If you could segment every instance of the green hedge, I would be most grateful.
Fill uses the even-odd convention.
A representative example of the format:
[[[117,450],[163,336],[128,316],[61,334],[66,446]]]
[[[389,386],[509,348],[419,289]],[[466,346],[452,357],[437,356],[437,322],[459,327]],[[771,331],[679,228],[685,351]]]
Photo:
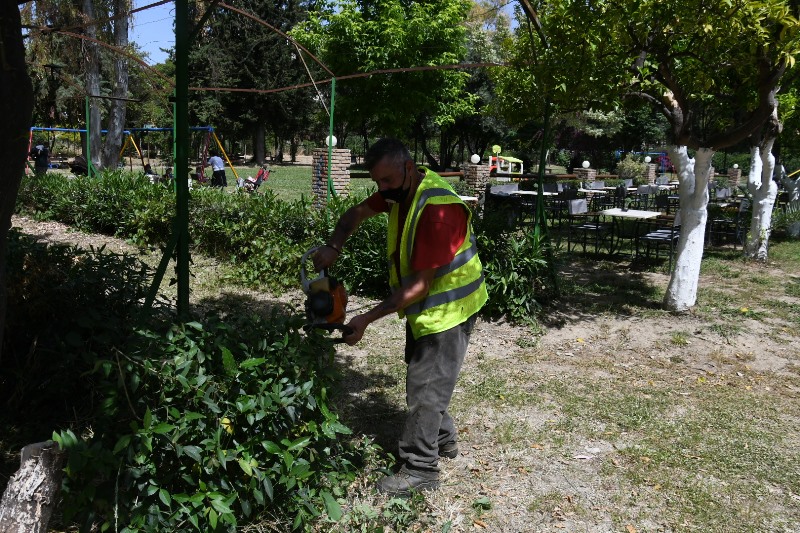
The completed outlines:
[[[189,209],[191,239],[195,250],[235,265],[240,283],[267,287],[274,292],[298,286],[299,259],[307,249],[325,242],[339,216],[363,197],[333,200],[326,210],[318,210],[304,200],[290,202],[280,201],[270,190],[263,194],[230,194],[210,187],[191,191]],[[168,187],[153,185],[140,177],[120,172],[111,172],[96,178],[80,177],[69,180],[58,174],[50,174],[42,178],[27,178],[23,181],[18,202],[19,210],[43,218],[52,218],[91,232],[100,232],[131,239],[140,245],[161,246],[168,241],[171,230],[171,215],[174,211],[174,195]],[[486,311],[494,315],[501,314],[523,323],[534,320],[546,271],[541,244],[531,233],[510,231],[476,219],[480,255],[486,269],[490,301]],[[344,281],[349,291],[379,298],[388,294],[385,249],[387,217],[375,217],[366,221],[349,240],[346,249],[332,270],[333,275]]]

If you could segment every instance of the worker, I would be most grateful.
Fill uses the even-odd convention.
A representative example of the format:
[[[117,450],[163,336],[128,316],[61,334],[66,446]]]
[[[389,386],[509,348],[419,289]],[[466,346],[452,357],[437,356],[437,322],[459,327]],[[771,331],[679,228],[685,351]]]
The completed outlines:
[[[364,220],[387,212],[389,217],[387,244],[391,295],[369,310],[352,318],[347,324],[353,331],[343,339],[350,345],[357,343],[371,322],[395,312],[406,319],[406,397],[408,412],[398,445],[400,468],[396,474],[384,477],[376,484],[379,491],[395,496],[406,496],[412,491],[431,490],[439,487],[439,457],[455,458],[459,454],[455,424],[447,411],[478,312],[487,300],[487,292],[471,224],[472,213],[447,182],[430,169],[415,166],[408,150],[399,140],[381,138],[365,153],[365,164],[379,191],[343,213],[326,245],[319,248],[313,259],[317,270],[331,266],[341,254],[347,239]]]

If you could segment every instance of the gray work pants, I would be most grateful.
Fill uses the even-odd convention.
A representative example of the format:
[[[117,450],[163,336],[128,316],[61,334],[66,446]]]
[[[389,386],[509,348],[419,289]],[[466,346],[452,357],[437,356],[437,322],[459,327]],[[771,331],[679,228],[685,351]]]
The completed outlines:
[[[415,340],[407,325],[405,357],[407,363],[406,394],[408,414],[399,443],[399,456],[403,464],[402,469],[422,478],[429,479],[438,479],[438,447],[455,440],[457,433],[453,420],[447,410],[467,349],[471,333],[476,319],[474,314],[463,323],[443,332],[427,335]]]

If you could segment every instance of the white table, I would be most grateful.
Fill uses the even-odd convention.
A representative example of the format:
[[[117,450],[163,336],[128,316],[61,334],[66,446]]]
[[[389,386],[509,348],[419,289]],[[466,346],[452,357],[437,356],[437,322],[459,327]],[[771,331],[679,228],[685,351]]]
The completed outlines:
[[[612,208],[600,212],[601,215],[612,217],[612,236],[611,253],[613,254],[615,248],[618,248],[620,242],[623,238],[630,239],[634,239],[638,242],[638,233],[639,221],[658,217],[661,213],[657,211],[638,210],[632,209],[623,210],[622,208]],[[637,221],[634,229],[633,236],[627,236],[623,235],[621,222],[618,219],[629,219]],[[616,238],[616,246],[614,243],[614,238]]]
[[[538,195],[538,191],[534,190],[518,190],[516,191],[512,191],[511,194],[516,195]],[[547,191],[543,191],[543,196],[555,196],[559,194],[557,192]]]
[[[661,213],[657,211],[638,210],[632,209],[624,210],[620,208],[613,208],[602,211],[601,214],[606,216],[636,219],[647,219],[654,218],[660,215]]]
[[[478,201],[478,197],[472,196],[465,196],[459,195],[459,197],[463,202],[467,203],[474,202],[472,203],[477,203]]]

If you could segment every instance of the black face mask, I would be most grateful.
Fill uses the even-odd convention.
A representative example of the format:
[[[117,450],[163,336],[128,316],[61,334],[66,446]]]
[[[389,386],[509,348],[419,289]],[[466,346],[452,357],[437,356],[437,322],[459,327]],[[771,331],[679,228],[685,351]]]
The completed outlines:
[[[387,203],[401,203],[405,201],[411,188],[404,188],[407,176],[407,170],[404,168],[404,177],[402,185],[400,187],[379,191],[379,193]]]

